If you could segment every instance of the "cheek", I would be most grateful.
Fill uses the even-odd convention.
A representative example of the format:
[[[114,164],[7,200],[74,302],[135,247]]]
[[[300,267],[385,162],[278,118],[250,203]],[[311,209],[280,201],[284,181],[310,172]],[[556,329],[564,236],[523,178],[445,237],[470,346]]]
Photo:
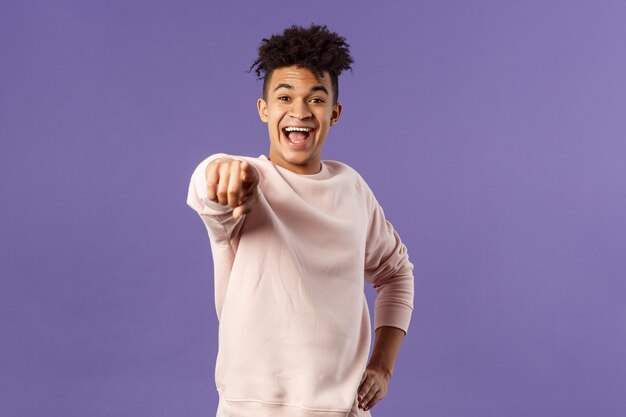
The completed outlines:
[[[269,122],[277,126],[282,119],[283,115],[284,114],[278,111],[274,111],[269,113]]]
[[[268,127],[272,135],[277,138],[280,137],[281,132],[279,127],[280,119],[276,118],[273,118],[269,120]]]

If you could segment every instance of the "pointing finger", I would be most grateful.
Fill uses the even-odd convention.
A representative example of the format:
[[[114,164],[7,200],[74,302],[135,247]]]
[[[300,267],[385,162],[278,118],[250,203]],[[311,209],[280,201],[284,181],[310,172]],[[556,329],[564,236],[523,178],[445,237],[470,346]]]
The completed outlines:
[[[241,182],[240,167],[241,163],[238,161],[233,161],[230,166],[230,176],[228,185],[227,190],[227,198],[229,206],[235,208],[239,203],[241,187]]]
[[[223,205],[228,205],[228,199],[227,190],[229,182],[230,170],[230,164],[224,163],[219,165],[218,171],[219,173],[219,178],[217,186],[217,198],[219,203]]]
[[[206,169],[205,174],[207,186],[207,196],[209,200],[213,201],[217,201],[217,185],[219,181],[219,177],[218,166],[220,165],[213,162],[208,165]]]
[[[243,182],[247,184],[253,184],[258,180],[258,176],[256,171],[254,167],[249,163],[246,161],[242,161],[241,166],[241,177]]]

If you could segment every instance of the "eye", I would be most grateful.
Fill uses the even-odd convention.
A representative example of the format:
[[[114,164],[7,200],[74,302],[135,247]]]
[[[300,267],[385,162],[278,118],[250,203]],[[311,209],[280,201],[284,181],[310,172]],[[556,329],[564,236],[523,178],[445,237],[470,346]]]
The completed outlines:
[[[288,101],[289,99],[289,97],[287,96],[279,96],[278,99],[280,101]]]
[[[321,98],[312,98],[310,101],[313,103],[324,103],[324,100]]]

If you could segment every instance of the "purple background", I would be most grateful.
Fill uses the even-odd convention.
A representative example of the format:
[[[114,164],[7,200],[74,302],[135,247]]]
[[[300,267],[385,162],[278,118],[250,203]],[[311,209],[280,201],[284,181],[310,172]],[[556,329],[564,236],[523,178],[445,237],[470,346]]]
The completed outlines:
[[[342,121],[331,130],[324,157],[348,162],[365,176],[410,250],[416,273],[415,311],[387,398],[373,409],[375,416],[482,417],[499,416],[625,416],[626,404],[626,3],[619,1],[540,1],[256,2],[64,1],[3,1],[0,5],[0,258],[0,417],[63,416],[212,416],[216,407],[213,373],[217,334],[209,243],[200,218],[184,204],[190,174],[200,159],[219,151],[248,155],[267,153],[268,138],[254,107],[262,85],[247,71],[261,39],[293,23],[325,23],[348,38],[356,61],[354,72],[341,77]]]

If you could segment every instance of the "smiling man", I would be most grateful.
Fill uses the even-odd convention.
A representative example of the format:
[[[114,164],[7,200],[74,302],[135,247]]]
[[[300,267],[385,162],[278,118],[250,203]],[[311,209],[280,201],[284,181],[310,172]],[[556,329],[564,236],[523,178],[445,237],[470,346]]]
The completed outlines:
[[[326,72],[319,75],[306,68],[292,65],[274,69],[266,89],[271,91],[264,93],[265,98],[258,100],[257,105],[261,120],[268,124],[270,139],[270,151],[269,160],[298,174],[314,174],[320,170],[322,146],[328,133],[329,127],[336,123],[341,112],[341,104],[334,102],[330,75]]]
[[[214,263],[215,299],[219,325],[219,347],[215,375],[219,398],[217,417],[343,417],[370,416],[370,409],[386,395],[396,358],[409,324],[413,305],[413,268],[403,244],[362,177],[346,164],[322,159],[322,149],[330,128],[338,122],[343,107],[338,101],[338,76],[352,65],[347,41],[322,25],[305,28],[294,26],[263,41],[253,68],[263,81],[263,97],[257,101],[259,116],[269,127],[269,157],[250,157],[215,154],[202,161],[192,175],[187,203],[200,215],[208,231]],[[375,309],[375,340],[370,360],[371,323],[363,287],[366,280],[377,290]]]

